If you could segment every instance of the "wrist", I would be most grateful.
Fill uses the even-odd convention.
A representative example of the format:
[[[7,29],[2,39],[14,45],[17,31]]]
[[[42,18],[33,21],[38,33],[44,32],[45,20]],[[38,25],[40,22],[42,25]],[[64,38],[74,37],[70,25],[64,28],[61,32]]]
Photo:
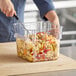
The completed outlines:
[[[45,17],[52,22],[57,16],[55,11],[53,10],[48,12],[45,14]]]

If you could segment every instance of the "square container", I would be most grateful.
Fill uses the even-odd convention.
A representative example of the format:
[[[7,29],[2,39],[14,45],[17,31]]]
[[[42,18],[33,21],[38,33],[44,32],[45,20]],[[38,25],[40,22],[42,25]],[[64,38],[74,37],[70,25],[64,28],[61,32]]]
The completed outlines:
[[[58,59],[59,55],[60,40],[59,36],[60,38],[59,34],[60,34],[59,28],[52,28],[52,26],[57,26],[47,21],[46,22],[42,21],[39,22],[34,22],[28,23],[24,23],[24,26],[19,23],[15,23],[14,25],[15,33],[17,48],[17,55],[22,58],[29,61],[33,62],[40,61],[47,61],[54,60]],[[28,30],[23,29],[25,28]]]

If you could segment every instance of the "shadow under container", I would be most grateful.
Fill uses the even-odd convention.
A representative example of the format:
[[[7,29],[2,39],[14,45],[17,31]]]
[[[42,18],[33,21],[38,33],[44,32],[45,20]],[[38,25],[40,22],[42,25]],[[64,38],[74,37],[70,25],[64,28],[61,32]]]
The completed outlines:
[[[14,24],[15,34],[16,39],[17,51],[18,56],[24,59],[32,62],[43,61],[57,60],[59,56],[60,39],[59,36],[60,38],[59,34],[60,34],[59,28],[52,28],[52,26],[57,26],[47,21],[46,22],[42,21],[40,22],[34,22],[28,23],[24,23],[24,26],[19,23],[16,23]]]

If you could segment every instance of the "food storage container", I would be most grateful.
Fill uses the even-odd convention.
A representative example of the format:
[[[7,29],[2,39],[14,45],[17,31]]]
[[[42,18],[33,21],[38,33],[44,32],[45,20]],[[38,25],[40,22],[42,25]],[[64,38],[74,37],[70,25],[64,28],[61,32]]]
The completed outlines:
[[[17,55],[22,58],[29,61],[33,62],[40,61],[47,61],[54,60],[58,59],[59,55],[59,50],[60,40],[59,36],[60,38],[59,34],[60,36],[60,32],[58,27],[54,27],[54,26],[58,26],[60,25],[56,25],[47,21],[39,21],[41,22],[36,22],[24,23],[24,26],[19,23],[15,23],[14,25],[15,33],[17,48]]]

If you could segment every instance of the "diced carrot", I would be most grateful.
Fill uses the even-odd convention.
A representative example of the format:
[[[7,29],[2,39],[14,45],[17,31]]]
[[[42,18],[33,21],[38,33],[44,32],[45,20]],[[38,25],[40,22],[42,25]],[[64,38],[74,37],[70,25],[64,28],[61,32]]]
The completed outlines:
[[[27,50],[25,48],[24,50],[24,55],[28,54],[27,53]]]

